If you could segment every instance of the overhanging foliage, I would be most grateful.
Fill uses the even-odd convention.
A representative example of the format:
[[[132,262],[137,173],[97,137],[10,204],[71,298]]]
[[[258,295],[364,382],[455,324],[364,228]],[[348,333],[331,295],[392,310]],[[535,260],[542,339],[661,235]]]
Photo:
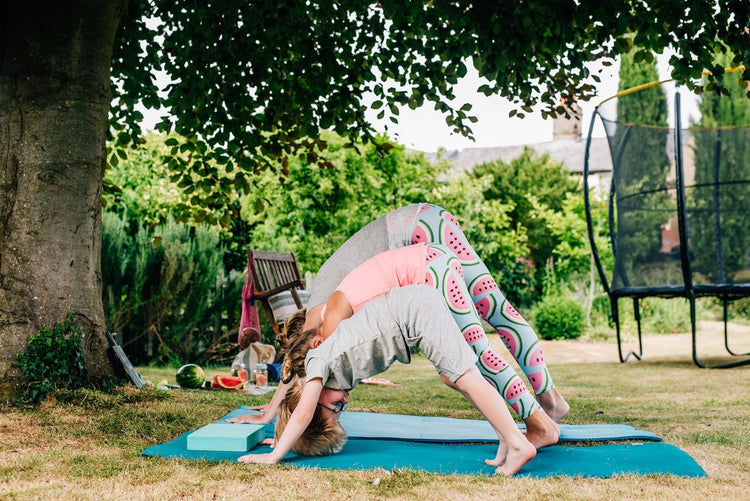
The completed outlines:
[[[681,0],[591,0],[554,2],[416,1],[391,0],[373,3],[348,0],[339,2],[210,0],[199,2],[184,0],[132,0],[116,41],[112,77],[119,91],[110,117],[120,150],[140,135],[136,105],[168,109],[172,117],[159,124],[159,130],[176,132],[186,140],[173,143],[169,163],[173,177],[196,204],[215,211],[215,217],[229,223],[228,202],[235,190],[247,193],[253,174],[269,166],[285,174],[289,156],[301,155],[330,168],[321,152],[327,145],[319,137],[319,129],[331,129],[343,136],[378,142],[365,113],[370,99],[379,116],[397,122],[400,107],[416,108],[428,102],[445,115],[446,125],[470,138],[471,104],[453,102],[453,87],[471,64],[490,81],[477,92],[505,97],[516,103],[518,116],[540,105],[545,116],[568,113],[559,102],[590,99],[598,76],[590,74],[587,64],[601,59],[606,65],[635,45],[643,49],[638,57],[645,58],[672,48],[672,76],[692,89],[701,89],[700,74],[705,68],[718,75],[723,66],[714,63],[714,53],[730,48],[736,55],[730,64],[750,66],[750,36],[747,32],[750,6],[745,0],[697,0],[687,4]],[[165,71],[173,82],[160,94],[153,79],[155,70]],[[750,80],[750,68],[742,77]]]

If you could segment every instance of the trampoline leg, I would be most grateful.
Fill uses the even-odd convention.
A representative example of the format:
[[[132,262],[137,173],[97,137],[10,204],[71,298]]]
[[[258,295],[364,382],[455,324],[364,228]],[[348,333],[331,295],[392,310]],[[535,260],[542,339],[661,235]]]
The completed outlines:
[[[723,304],[723,309],[724,331],[724,343],[726,351],[730,354],[734,356],[746,356],[750,355],[750,352],[742,353],[736,353],[730,349],[729,345],[728,336],[728,314],[727,301],[726,297],[722,298]]]
[[[708,366],[704,364],[698,359],[697,354],[696,316],[695,296],[689,296],[691,317],[692,339],[692,355],[694,363],[701,368],[709,368],[714,369],[729,368],[747,365],[750,364],[750,358],[740,361],[712,366]],[[727,336],[727,327],[726,302],[724,306],[725,338],[725,346],[726,348]],[[727,348],[727,350],[734,355],[731,351]]]
[[[610,298],[613,318],[615,323],[618,349],[618,355],[621,363],[626,362],[631,355],[640,361],[642,358],[642,346],[641,333],[640,316],[637,301],[634,297],[634,307],[635,317],[637,321],[638,329],[638,334],[639,352],[637,354],[631,350],[623,356],[621,335],[620,330],[618,303],[619,299],[620,298]]]
[[[638,353],[631,351],[628,354],[628,356],[633,355],[636,359],[641,360],[643,354],[642,341],[642,330],[641,323],[640,308],[638,298],[633,298],[634,308],[634,315],[637,322],[638,342]]]

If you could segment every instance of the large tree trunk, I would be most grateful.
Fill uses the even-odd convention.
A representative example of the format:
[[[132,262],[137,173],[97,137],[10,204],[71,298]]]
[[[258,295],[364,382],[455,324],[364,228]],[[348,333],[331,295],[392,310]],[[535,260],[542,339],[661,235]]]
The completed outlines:
[[[16,356],[24,350],[29,337],[39,332],[42,326],[61,322],[72,308],[76,313],[76,322],[84,331],[84,353],[88,373],[96,379],[115,374],[107,344],[101,294],[100,250],[101,246],[101,190],[106,158],[105,146],[110,98],[110,70],[112,49],[117,26],[127,0],[29,0],[0,2],[0,401],[16,399],[22,379]]]

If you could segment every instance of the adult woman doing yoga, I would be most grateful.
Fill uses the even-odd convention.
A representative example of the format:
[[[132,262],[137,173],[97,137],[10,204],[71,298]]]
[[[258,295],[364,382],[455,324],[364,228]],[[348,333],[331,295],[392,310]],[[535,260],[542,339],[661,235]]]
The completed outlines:
[[[505,299],[483,263],[471,247],[454,217],[446,210],[431,204],[416,204],[397,209],[368,224],[345,242],[321,267],[310,289],[309,310],[301,310],[288,320],[282,340],[295,337],[303,331],[318,326],[325,303],[344,278],[355,268],[384,250],[400,248],[417,242],[443,244],[446,250],[459,261],[463,274],[463,280],[481,317],[495,328],[530,381],[539,403],[553,421],[557,421],[567,413],[569,406],[554,387],[543,357],[537,336],[533,330]],[[493,381],[498,391],[503,393],[511,378],[512,368],[505,366],[477,325],[477,337],[471,342],[471,334],[465,336],[480,359],[480,369],[485,377]],[[256,407],[268,411],[264,414],[253,414],[238,417],[238,422],[268,423],[272,420],[287,388],[283,384],[269,405]],[[526,420],[536,408],[522,394],[525,389],[516,384],[509,399],[520,416]],[[549,442],[546,438],[536,443]],[[531,420],[542,418],[539,414]]]
[[[570,407],[554,386],[553,381],[545,362],[537,335],[524,319],[516,311],[503,295],[485,265],[469,243],[454,216],[449,211],[432,204],[422,203],[403,207],[390,212],[365,226],[351,237],[321,266],[310,288],[306,322],[302,325],[292,323],[289,328],[302,330],[310,328],[316,323],[324,304],[341,282],[353,269],[381,252],[417,243],[428,243],[441,244],[454,254],[463,269],[465,283],[480,316],[496,330],[530,382],[539,403],[551,419],[558,422],[568,411]],[[498,358],[488,341],[482,344],[473,346],[480,359],[488,360]]]
[[[559,429],[540,407],[512,367],[496,354],[487,349],[489,344],[474,306],[471,302],[463,278],[463,269],[457,258],[445,246],[438,244],[414,244],[381,253],[369,259],[349,273],[329,298],[319,318],[312,328],[299,333],[287,332],[288,337],[285,343],[285,358],[282,379],[286,382],[292,379],[291,371],[304,378],[304,362],[307,352],[332,336],[342,321],[351,317],[366,304],[396,288],[413,285],[427,285],[438,290],[444,301],[444,307],[449,310],[464,339],[480,357],[477,361],[477,365],[482,374],[525,422],[527,439],[538,448],[556,443],[559,437]]]

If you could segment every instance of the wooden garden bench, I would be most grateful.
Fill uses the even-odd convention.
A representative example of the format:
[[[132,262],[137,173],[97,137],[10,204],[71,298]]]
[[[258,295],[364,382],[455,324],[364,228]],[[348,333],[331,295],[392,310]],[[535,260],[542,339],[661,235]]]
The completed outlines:
[[[260,301],[267,316],[277,334],[280,332],[280,327],[289,316],[297,310],[306,306],[307,293],[304,289],[305,283],[301,275],[295,255],[291,253],[284,253],[249,250],[248,257],[252,254],[254,258],[253,275],[255,285],[256,299]]]

